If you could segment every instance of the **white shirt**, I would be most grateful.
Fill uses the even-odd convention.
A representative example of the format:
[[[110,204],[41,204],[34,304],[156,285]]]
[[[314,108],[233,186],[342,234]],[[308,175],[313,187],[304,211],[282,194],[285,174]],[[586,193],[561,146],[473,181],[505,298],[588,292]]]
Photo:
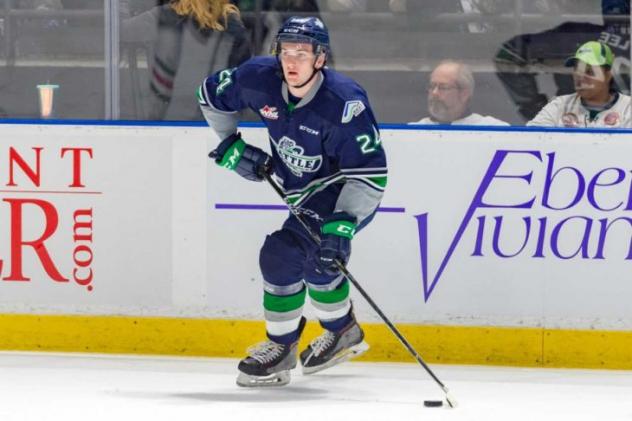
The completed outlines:
[[[609,108],[599,112],[593,120],[590,119],[589,110],[584,107],[577,93],[573,94],[556,97],[545,106],[542,109],[532,120],[527,123],[527,126],[560,127],[602,127],[607,128],[612,127],[627,128],[632,127],[632,119],[631,100],[630,96],[620,94],[616,102]]]
[[[407,124],[433,125],[441,124],[452,125],[477,125],[500,126],[509,126],[509,123],[503,121],[490,116],[483,116],[477,113],[473,113],[469,115],[460,119],[455,120],[451,122],[439,122],[434,120],[429,117],[424,118],[416,122],[411,122]]]

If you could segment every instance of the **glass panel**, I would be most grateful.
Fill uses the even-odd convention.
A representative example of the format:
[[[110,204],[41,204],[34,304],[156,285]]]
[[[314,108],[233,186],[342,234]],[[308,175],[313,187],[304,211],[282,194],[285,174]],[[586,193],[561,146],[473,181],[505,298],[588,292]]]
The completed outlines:
[[[449,122],[471,112],[491,116],[514,125],[524,124],[555,96],[574,93],[572,69],[563,65],[580,45],[589,40],[601,40],[610,45],[616,56],[612,67],[617,89],[629,94],[629,1],[603,0],[458,0],[442,1],[426,0],[354,1],[330,0],[319,2],[322,11],[328,6],[329,13],[322,12],[331,32],[335,68],[348,74],[361,83],[368,91],[379,121],[394,123],[416,122],[433,115],[434,120]],[[470,69],[474,84],[471,90],[466,71],[459,72],[460,82],[452,74],[439,88],[457,88],[429,90],[432,72],[442,60],[458,60]],[[333,7],[345,9],[347,13],[332,13]],[[455,73],[443,66],[438,73]]]
[[[574,93],[573,68],[564,65],[582,43],[597,39],[610,46],[615,56],[612,62],[613,89],[623,94],[629,93],[630,33],[629,0],[232,0],[240,9],[244,27],[234,21],[225,32],[201,29],[194,17],[175,11],[168,0],[118,0],[119,26],[112,18],[112,30],[120,36],[119,73],[121,97],[117,99],[116,77],[111,77],[113,111],[105,112],[104,0],[0,0],[0,116],[29,119],[43,115],[39,97],[53,98],[52,118],[104,118],[119,111],[121,119],[202,120],[193,93],[203,78],[212,72],[241,63],[252,54],[267,54],[275,33],[286,17],[299,14],[320,16],[329,27],[333,52],[328,65],[356,79],[368,92],[376,115],[381,123],[415,123],[427,117],[447,121],[454,104],[469,104],[465,111],[491,116],[514,125],[524,125],[556,96]],[[472,88],[430,81],[432,72],[442,60],[458,60],[467,66],[475,83]],[[461,72],[461,84],[468,84],[468,72]],[[251,113],[246,119],[257,120]]]
[[[630,95],[630,17],[629,0],[573,0],[575,1],[522,2],[517,8],[523,30],[503,43],[496,53],[495,64],[504,92],[508,94],[514,115],[506,115],[507,120],[515,124],[522,124],[536,117],[547,103],[559,96],[577,94],[573,97],[561,98],[557,100],[564,110],[550,106],[546,109],[554,112],[553,118],[544,119],[542,114],[532,122],[538,125],[547,125],[555,120],[555,126],[582,127],[590,126],[615,127],[623,123],[629,128],[630,116],[619,115],[623,107],[607,102],[616,101],[617,93]],[[598,41],[610,48],[615,58],[608,59],[607,48],[596,44],[598,51],[588,53],[589,61],[602,58],[610,62],[608,66],[588,66],[584,59],[568,60],[582,46],[591,41]],[[573,76],[573,63],[579,74],[586,72],[595,72],[595,77]],[[572,105],[579,99],[596,111],[588,113],[585,107]],[[600,116],[596,113],[605,107],[609,110]],[[534,28],[534,20],[541,27]],[[503,115],[500,109],[497,114]]]
[[[329,65],[357,80],[368,92],[378,119],[385,123],[417,122],[434,114],[436,120],[449,121],[470,112],[491,116],[514,125],[522,125],[531,119],[550,101],[557,96],[574,93],[573,68],[564,65],[582,43],[597,39],[609,45],[616,56],[612,65],[613,87],[623,94],[629,93],[629,65],[630,59],[629,0],[358,0],[242,0],[237,2],[242,10],[244,21],[252,36],[256,53],[266,53],[274,33],[284,18],[293,14],[319,15],[329,27],[333,51]],[[470,90],[467,71],[459,72],[465,87],[443,84],[441,88],[459,87],[459,89],[434,89],[429,93],[431,73],[442,60],[458,60],[470,70],[474,83]]]
[[[102,119],[104,114],[104,35],[103,0],[4,0],[0,7],[0,114],[5,118],[51,118],[74,119]]]

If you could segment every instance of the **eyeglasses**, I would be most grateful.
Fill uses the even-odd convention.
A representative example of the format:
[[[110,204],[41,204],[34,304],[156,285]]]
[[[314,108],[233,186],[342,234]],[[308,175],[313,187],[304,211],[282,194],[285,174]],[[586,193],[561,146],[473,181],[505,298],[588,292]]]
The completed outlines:
[[[443,84],[439,83],[430,83],[426,88],[429,93],[434,91],[435,89],[442,93],[452,90],[459,90],[462,88],[456,85]]]

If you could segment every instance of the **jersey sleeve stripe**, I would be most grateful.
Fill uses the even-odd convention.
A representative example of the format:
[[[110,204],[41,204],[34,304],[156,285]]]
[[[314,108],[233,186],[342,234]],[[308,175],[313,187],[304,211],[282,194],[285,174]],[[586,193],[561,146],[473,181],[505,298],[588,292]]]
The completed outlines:
[[[387,183],[387,177],[378,177],[380,178],[370,177],[353,176],[346,178],[359,181],[377,191],[383,192]]]

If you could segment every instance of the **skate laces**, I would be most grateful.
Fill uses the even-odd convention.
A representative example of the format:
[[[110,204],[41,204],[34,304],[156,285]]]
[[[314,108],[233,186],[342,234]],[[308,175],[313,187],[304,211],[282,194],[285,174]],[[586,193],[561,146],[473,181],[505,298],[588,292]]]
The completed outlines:
[[[273,360],[281,354],[284,350],[284,345],[268,340],[255,345],[248,348],[247,352],[250,357],[256,360],[261,363],[265,363],[269,362]]]
[[[316,338],[310,343],[310,347],[312,348],[313,354],[317,356],[326,351],[333,343],[336,337],[336,334],[330,331],[325,331],[325,333]]]

